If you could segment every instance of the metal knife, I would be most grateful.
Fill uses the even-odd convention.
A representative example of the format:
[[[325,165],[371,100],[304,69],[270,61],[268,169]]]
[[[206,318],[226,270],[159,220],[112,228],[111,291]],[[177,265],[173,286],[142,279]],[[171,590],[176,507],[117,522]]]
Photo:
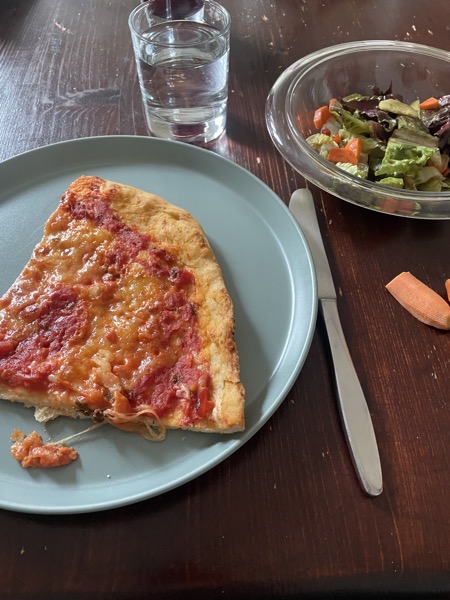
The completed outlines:
[[[374,496],[381,494],[383,488],[381,467],[377,443],[367,403],[351,358],[341,325],[337,307],[337,298],[331,272],[324,248],[311,193],[308,189],[300,189],[293,192],[289,205],[290,210],[303,231],[312,255],[316,271],[318,288],[319,310],[324,320],[328,336],[333,362],[336,388],[340,413],[345,435],[352,459],[360,483],[367,495]]]

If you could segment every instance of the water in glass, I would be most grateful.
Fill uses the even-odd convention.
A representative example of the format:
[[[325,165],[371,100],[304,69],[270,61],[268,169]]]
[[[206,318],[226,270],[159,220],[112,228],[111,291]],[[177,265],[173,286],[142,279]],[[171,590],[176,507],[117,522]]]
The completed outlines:
[[[154,135],[176,139],[205,142],[217,138],[225,128],[229,53],[229,44],[226,38],[217,35],[217,30],[209,24],[187,20],[177,20],[154,25],[147,31],[141,35],[138,64],[138,73],[149,129]]]

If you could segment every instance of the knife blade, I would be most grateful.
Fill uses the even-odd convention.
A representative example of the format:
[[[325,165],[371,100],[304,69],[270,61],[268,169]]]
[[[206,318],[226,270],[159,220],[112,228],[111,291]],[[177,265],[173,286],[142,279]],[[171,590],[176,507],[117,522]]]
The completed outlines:
[[[289,209],[301,227],[311,252],[316,271],[319,306],[319,311],[323,318],[328,337],[333,363],[335,384],[340,415],[347,443],[355,470],[363,490],[370,496],[378,496],[383,490],[382,473],[378,448],[372,421],[364,394],[349,351],[342,328],[337,307],[337,296],[330,268],[321,236],[311,192],[307,189],[300,189],[293,192],[289,205]]]

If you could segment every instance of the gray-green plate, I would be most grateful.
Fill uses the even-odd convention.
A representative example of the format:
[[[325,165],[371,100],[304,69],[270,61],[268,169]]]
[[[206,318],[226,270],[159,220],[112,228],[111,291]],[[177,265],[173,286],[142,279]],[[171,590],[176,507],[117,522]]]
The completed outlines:
[[[242,168],[210,151],[180,143],[144,137],[112,136],[80,139],[47,146],[19,155],[0,164],[0,255],[1,266],[0,294],[5,292],[25,265],[42,234],[43,225],[69,184],[80,175],[95,175],[153,192],[191,212],[202,225],[221,265],[225,281],[235,306],[236,338],[241,361],[241,376],[246,389],[246,430],[242,434],[224,435],[169,431],[163,443],[152,443],[105,425],[73,442],[81,457],[70,465],[59,469],[24,470],[11,456],[9,438],[14,428],[30,432],[36,428],[46,439],[56,440],[86,428],[86,422],[60,418],[43,427],[35,422],[33,410],[0,400],[0,507],[16,511],[53,514],[78,513],[108,509],[136,502],[164,493],[197,477],[218,464],[237,450],[259,430],[281,404],[297,377],[308,353],[316,320],[317,302],[314,268],[303,234],[280,199],[257,178]]]

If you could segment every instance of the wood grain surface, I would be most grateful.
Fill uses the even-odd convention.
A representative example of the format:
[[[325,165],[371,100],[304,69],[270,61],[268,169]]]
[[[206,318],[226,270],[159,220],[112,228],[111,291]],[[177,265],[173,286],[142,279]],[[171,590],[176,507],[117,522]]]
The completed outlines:
[[[415,221],[372,212],[341,201],[311,186],[334,278],[344,331],[369,404],[379,443],[384,479],[384,493],[371,500],[360,490],[346,447],[337,410],[325,332],[320,320],[302,373],[278,411],[262,429],[235,454],[196,480],[161,496],[131,506],[87,515],[47,516],[0,511],[0,598],[5,600],[227,598],[237,599],[302,598],[450,598],[450,334],[425,326],[408,315],[383,288],[398,273],[407,269],[438,291],[450,275],[450,221]],[[0,7],[0,160],[51,143],[82,137],[114,134],[147,135],[127,23],[133,0],[2,0]],[[208,147],[260,177],[286,204],[293,190],[306,183],[277,153],[265,128],[264,109],[268,91],[284,69],[303,55],[335,43],[372,39],[408,40],[450,50],[450,5],[448,0],[230,0],[222,0],[233,16],[227,133]]]

